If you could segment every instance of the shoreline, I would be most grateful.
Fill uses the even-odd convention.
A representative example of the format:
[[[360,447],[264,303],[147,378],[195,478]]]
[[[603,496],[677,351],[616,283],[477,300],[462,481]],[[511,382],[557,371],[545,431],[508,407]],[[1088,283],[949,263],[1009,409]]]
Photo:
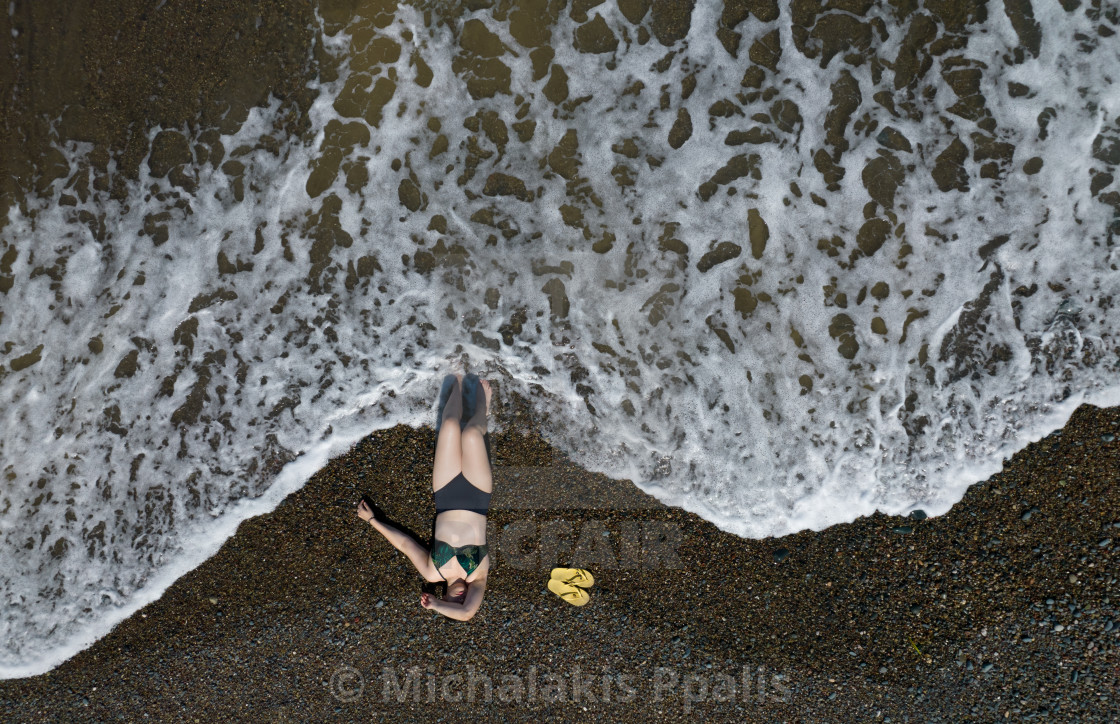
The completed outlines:
[[[1102,721],[1120,720],[1120,594],[1116,579],[1120,516],[1120,408],[1081,407],[1060,433],[1030,444],[938,518],[921,521],[877,514],[827,528],[760,540],[738,538],[681,509],[663,506],[627,482],[580,470],[542,440],[530,415],[518,415],[494,441],[498,494],[518,493],[494,508],[490,529],[496,563],[483,610],[470,624],[454,624],[420,608],[421,581],[405,560],[355,518],[356,485],[422,537],[431,529],[430,428],[379,431],[328,464],[269,513],[244,521],[219,551],[88,648],[42,676],[0,681],[0,711],[11,721],[268,719],[287,721],[451,719],[471,715],[508,721],[589,714],[624,720],[701,716],[748,721],[906,721],[1017,720]],[[8,173],[0,179],[0,217],[74,172],[49,149],[58,142],[89,142],[93,191],[120,200],[143,166],[191,168],[209,163],[201,138],[236,129],[252,109],[274,98],[288,108],[283,137],[305,134],[312,101],[307,82],[333,76],[335,61],[322,45],[312,4],[159,5],[129,2],[97,7],[84,1],[66,6],[23,4],[0,27],[13,38],[11,61],[0,73],[0,93],[15,101],[0,110],[0,143]],[[549,566],[584,563],[598,578],[589,606],[573,609],[545,590]],[[647,27],[666,49],[687,32],[693,2],[673,2],[654,8]],[[168,129],[159,145],[150,136],[156,126]],[[1011,158],[987,160],[1004,172]]]
[[[353,511],[359,487],[423,539],[428,536],[432,511],[428,462],[415,451],[435,445],[433,430],[398,427],[373,434],[327,465],[271,513],[245,521],[219,552],[89,648],[42,676],[0,682],[0,702],[13,720],[170,718],[336,720],[375,715],[392,720],[451,718],[485,703],[483,717],[525,719],[570,713],[573,705],[628,720],[651,715],[735,717],[744,720],[949,720],[1039,716],[1043,708],[1058,720],[1105,721],[1116,717],[1120,632],[1115,539],[1120,539],[1120,442],[1120,408],[1080,407],[1063,430],[1026,447],[989,480],[975,484],[946,515],[923,520],[874,515],[818,531],[760,540],[739,539],[680,509],[664,507],[628,483],[579,470],[533,433],[493,432],[496,496],[487,539],[496,560],[483,609],[468,625],[445,621],[418,606],[422,581],[398,553],[360,524]],[[574,609],[544,589],[551,565],[585,564],[597,577],[590,605]],[[582,490],[579,509],[563,495]],[[497,496],[528,487],[535,496]],[[372,471],[395,485],[378,489]]]

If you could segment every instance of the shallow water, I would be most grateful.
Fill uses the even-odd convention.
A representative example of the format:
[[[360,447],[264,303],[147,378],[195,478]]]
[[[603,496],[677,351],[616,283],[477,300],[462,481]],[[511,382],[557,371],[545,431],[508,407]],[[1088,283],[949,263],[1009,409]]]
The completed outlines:
[[[1079,403],[1120,404],[1120,345],[1117,334],[1120,128],[1118,13],[1071,3],[1035,8],[1032,16],[962,3],[908,13],[866,2],[816,12],[756,1],[747,13],[703,3],[681,16],[631,0],[615,4],[477,3],[458,15],[381,3],[321,3],[322,43],[341,65],[315,81],[306,134],[284,135],[289,108],[275,100],[229,134],[156,128],[139,178],[113,197],[88,144],[61,143],[58,178],[8,214],[0,256],[3,461],[0,675],[17,676],[47,670],[85,646],[217,549],[244,518],[274,506],[327,459],[377,427],[428,423],[440,376],[459,360],[530,399],[549,423],[545,435],[587,468],[622,477],[739,535],[758,537],[819,528],[876,511],[942,513],[1014,451],[1062,423]]]

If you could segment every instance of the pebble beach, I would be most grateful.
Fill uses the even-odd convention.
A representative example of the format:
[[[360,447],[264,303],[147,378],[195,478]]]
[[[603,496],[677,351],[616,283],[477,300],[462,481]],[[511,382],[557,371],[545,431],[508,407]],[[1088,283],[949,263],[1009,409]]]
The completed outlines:
[[[0,363],[5,408],[64,385],[42,372],[58,360],[87,372],[91,414],[70,411],[42,437],[63,451],[66,435],[132,445],[121,466],[100,448],[78,460],[21,447],[4,438],[4,464],[13,459],[0,512],[21,524],[40,514],[62,530],[13,536],[15,561],[38,554],[43,570],[87,545],[92,561],[130,555],[134,530],[122,522],[117,548],[93,550],[92,537],[63,541],[64,519],[82,532],[87,512],[71,498],[73,520],[46,508],[71,495],[65,485],[79,479],[114,520],[117,504],[101,486],[99,460],[116,475],[116,496],[134,502],[141,485],[152,521],[169,510],[163,535],[175,532],[177,510],[170,501],[197,498],[189,514],[202,518],[237,498],[202,500],[200,488],[250,499],[274,482],[308,445],[288,445],[270,432],[258,448],[235,435],[292,426],[329,408],[322,395],[337,394],[347,405],[386,369],[421,369],[418,378],[436,366],[432,360],[465,359],[492,369],[495,360],[544,353],[529,369],[555,389],[496,371],[495,415],[489,439],[495,468],[488,543],[493,556],[485,603],[470,623],[455,623],[420,607],[420,594],[440,592],[424,582],[407,560],[354,515],[362,495],[426,544],[431,540],[433,428],[398,425],[368,435],[334,458],[272,511],[247,519],[215,553],[93,644],[42,675],[0,681],[0,722],[132,721],[497,721],[996,722],[1112,722],[1120,719],[1120,407],[1080,406],[1063,427],[1005,459],[1002,472],[957,481],[965,496],[942,516],[916,510],[907,516],[836,514],[851,521],[779,537],[741,537],[679,507],[665,506],[624,476],[613,478],[576,465],[562,449],[593,447],[619,419],[636,426],[672,418],[676,396],[704,389],[692,376],[699,361],[741,371],[750,366],[738,358],[771,323],[760,320],[770,302],[791,291],[751,292],[747,275],[736,277],[725,314],[707,315],[707,332],[680,332],[681,339],[704,338],[703,354],[638,354],[619,345],[592,344],[600,359],[569,352],[581,338],[597,331],[578,327],[585,301],[589,308],[611,307],[613,298],[580,300],[573,277],[587,265],[532,263],[536,316],[510,302],[519,292],[498,284],[485,292],[486,311],[433,303],[433,324],[421,316],[360,329],[387,335],[378,349],[411,350],[370,363],[347,345],[361,335],[332,316],[336,308],[386,309],[396,289],[379,292],[387,299],[329,300],[329,314],[305,312],[273,289],[262,328],[234,326],[236,293],[225,288],[185,295],[173,329],[132,329],[121,319],[147,309],[143,294],[164,287],[173,291],[190,274],[115,275],[121,300],[88,287],[108,308],[89,312],[96,325],[119,326],[116,349],[110,334],[80,335],[69,327],[56,334],[76,351],[20,334],[23,294],[38,283],[48,300],[81,287],[82,263],[16,244],[19,216],[42,237],[53,206],[73,210],[74,226],[60,228],[99,244],[97,254],[159,248],[152,261],[175,247],[182,230],[145,206],[153,197],[195,219],[224,204],[234,209],[269,203],[247,170],[251,156],[286,156],[288,148],[315,146],[316,84],[337,83],[343,67],[337,39],[390,26],[395,2],[13,4],[0,26],[0,231],[14,240],[0,258],[0,323],[7,319]],[[579,57],[605,57],[621,43],[666,51],[649,72],[685,74],[657,91],[666,136],[641,156],[632,140],[610,151],[620,158],[612,177],[622,191],[635,183],[630,174],[654,175],[671,152],[682,169],[711,148],[699,145],[719,126],[712,179],[680,196],[749,203],[755,189],[790,187],[785,205],[800,210],[771,218],[774,237],[755,208],[740,243],[688,247],[670,223],[660,238],[650,236],[649,251],[708,281],[746,259],[770,269],[782,224],[805,212],[844,216],[839,192],[848,163],[846,189],[870,195],[859,230],[811,241],[810,252],[862,271],[875,253],[896,278],[850,282],[850,304],[835,276],[824,289],[834,317],[810,345],[817,361],[834,360],[835,370],[791,369],[810,362],[805,339],[781,317],[774,338],[756,344],[775,356],[755,363],[755,381],[797,382],[789,396],[804,401],[854,394],[849,410],[865,407],[856,383],[844,387],[845,371],[857,368],[888,338],[903,352],[908,330],[919,330],[936,293],[902,275],[906,267],[937,271],[937,265],[912,259],[941,246],[958,250],[976,241],[976,258],[961,252],[969,269],[994,262],[989,280],[940,343],[916,351],[910,388],[941,391],[961,382],[962,395],[945,404],[966,431],[968,420],[1012,415],[991,439],[1019,439],[1015,417],[1046,407],[1000,399],[986,384],[1024,378],[1059,390],[1052,402],[1089,399],[1115,379],[1115,347],[1107,325],[1112,305],[1108,272],[1094,268],[1101,284],[1078,288],[1079,278],[1063,266],[1047,284],[1019,285],[1017,256],[1003,270],[996,262],[1021,241],[971,232],[960,242],[952,224],[965,222],[948,211],[939,228],[895,226],[895,190],[927,182],[965,206],[989,180],[1007,181],[1009,199],[1023,179],[1063,175],[1030,150],[1056,116],[1031,110],[1022,151],[997,135],[995,117],[1012,119],[1039,89],[1000,78],[987,102],[987,66],[963,58],[972,33],[989,13],[1005,13],[1015,49],[1002,62],[1012,68],[1039,56],[1041,28],[1028,1],[987,8],[982,1],[908,3],[794,3],[791,26],[775,2],[724,2],[714,38],[747,69],[729,81],[739,95],[696,113],[695,128],[684,103],[697,88],[697,72],[682,45],[693,17],[715,22],[711,9],[688,0],[546,3],[551,24],[576,27],[570,44]],[[365,292],[396,279],[450,280],[444,289],[480,291],[457,264],[494,246],[516,261],[526,234],[492,212],[469,215],[479,247],[409,249],[411,257],[381,239],[351,239],[338,218],[341,198],[402,223],[421,223],[425,234],[454,236],[437,198],[449,134],[466,153],[456,185],[472,203],[529,204],[540,193],[518,177],[490,171],[517,144],[544,147],[538,161],[508,170],[566,185],[587,211],[571,206],[554,226],[585,239],[597,259],[608,259],[614,235],[592,235],[596,206],[577,176],[578,152],[594,155],[582,128],[584,149],[565,133],[551,152],[518,110],[512,137],[496,113],[415,124],[425,148],[416,147],[440,169],[417,175],[397,158],[398,186],[368,186],[367,158],[350,157],[376,146],[382,106],[352,92],[331,106],[369,129],[362,143],[335,128],[290,185],[310,199],[326,194],[302,232],[276,256],[309,266],[293,282],[314,304],[330,291]],[[459,15],[500,16],[518,38],[536,38],[535,15],[509,10],[518,4],[473,0],[400,6],[423,15],[425,28],[466,27],[453,68],[482,110],[484,99],[522,99],[510,91],[510,71],[497,57],[543,86],[532,116],[546,121],[577,113],[588,98],[576,97],[577,73],[569,77],[544,40],[533,51],[496,42],[477,18],[459,23]],[[1090,225],[1107,207],[1113,236],[1087,228],[1086,244],[1069,259],[1111,250],[1120,212],[1113,171],[1120,164],[1120,118],[1106,124],[1093,141],[1091,171],[1080,169],[1077,183],[1091,188]],[[826,148],[805,169],[806,201],[797,183],[751,185],[758,178],[727,147],[792,149],[813,111],[829,108],[816,131]],[[798,85],[780,79],[779,25],[791,33],[785,61],[848,64],[835,84],[799,107],[777,96]],[[266,290],[271,284],[263,226],[225,233],[221,241],[246,242],[241,256],[205,249],[216,258],[215,279],[248,279],[256,263]],[[383,105],[380,65],[414,68],[417,86],[434,71],[399,48],[372,43],[345,63],[369,62],[370,92]],[[284,336],[281,360],[302,355],[328,338],[340,353],[341,367],[316,367],[316,358],[291,374],[266,369],[271,354],[252,341]],[[872,409],[893,410],[906,422],[901,440],[929,442],[939,409],[902,396],[870,403]],[[875,134],[870,114],[884,112],[915,139],[936,90],[959,101],[926,117],[925,126],[943,125],[956,140],[922,149],[891,125]],[[577,565],[592,571],[589,604],[574,608],[547,590],[550,569]],[[684,307],[684,286],[656,285],[661,290],[637,311],[620,307],[619,317],[650,321],[651,329]],[[1118,15],[1074,0],[1060,3],[1069,18],[1092,17],[1097,36],[1079,38],[1085,53],[1107,48]],[[361,431],[415,401],[388,384],[362,409]],[[609,370],[665,371],[664,386],[627,379],[632,400],[609,404]],[[54,501],[16,474],[40,475],[31,458],[90,466],[50,476]],[[721,123],[748,123],[741,108],[776,100],[760,126],[723,135]],[[750,400],[725,399],[720,424],[748,410],[770,425],[771,410]],[[115,240],[103,209],[132,206],[137,218],[119,224],[137,236]],[[441,349],[443,327],[469,319],[471,346]],[[244,146],[228,143],[268,107],[271,126]],[[865,54],[881,50],[888,63],[870,62],[878,92],[860,100]],[[541,407],[557,400],[575,400],[573,421],[548,419]],[[626,280],[609,280],[619,294],[646,274],[627,250]],[[262,392],[248,403],[234,397],[269,378],[284,394]],[[847,146],[876,143],[875,157],[861,168]],[[891,314],[863,319],[856,307],[900,304]],[[178,465],[213,463],[199,486]],[[1081,296],[1084,308],[1064,298],[1048,312],[1039,299],[1067,293]],[[179,447],[161,438],[160,416],[170,418]],[[748,425],[729,438],[745,450],[754,442]],[[1026,358],[1054,377],[1021,377]],[[35,509],[23,516],[18,497],[30,490]],[[253,461],[218,465],[227,449]],[[777,442],[794,426],[772,416]],[[1014,219],[1019,207],[998,207],[990,216]],[[625,34],[609,28],[599,11],[624,24]],[[991,398],[971,406],[967,393],[983,390]],[[199,181],[222,170],[216,191]],[[241,289],[240,304],[265,292]],[[955,445],[962,437],[951,429],[941,438]],[[139,410],[130,422],[126,391]],[[28,429],[39,423],[34,410],[25,415]]]
[[[662,507],[628,483],[581,471],[544,443],[529,419],[513,418],[492,435],[496,490],[488,535],[494,562],[483,609],[467,624],[449,622],[418,605],[423,583],[405,559],[353,515],[360,494],[368,494],[395,520],[427,540],[433,511],[425,452],[434,446],[433,430],[396,428],[372,435],[323,469],[272,513],[246,522],[216,555],[89,649],[41,677],[0,682],[0,704],[6,721],[355,721],[452,721],[468,716],[497,721],[557,719],[764,721],[1114,721],[1119,714],[1117,543],[1120,533],[1120,410],[1084,406],[1065,428],[1026,448],[989,480],[976,484],[948,514],[934,518],[873,516],[777,539],[742,540],[678,509]],[[577,609],[545,590],[551,566],[584,565],[596,576],[589,604]]]

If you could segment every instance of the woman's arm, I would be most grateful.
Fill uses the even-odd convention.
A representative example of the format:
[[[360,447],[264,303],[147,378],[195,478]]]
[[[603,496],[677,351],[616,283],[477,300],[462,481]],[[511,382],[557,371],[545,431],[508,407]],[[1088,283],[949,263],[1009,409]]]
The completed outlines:
[[[479,578],[469,585],[466,596],[461,604],[449,602],[427,594],[422,594],[421,603],[423,607],[434,610],[444,616],[455,620],[466,621],[472,618],[480,608],[484,595],[486,583],[486,578]]]
[[[364,500],[358,505],[358,516],[368,522],[380,533],[384,536],[389,543],[406,555],[420,574],[426,581],[435,582],[443,580],[432,563],[429,552],[409,535],[389,524],[378,520],[374,515],[372,510]]]

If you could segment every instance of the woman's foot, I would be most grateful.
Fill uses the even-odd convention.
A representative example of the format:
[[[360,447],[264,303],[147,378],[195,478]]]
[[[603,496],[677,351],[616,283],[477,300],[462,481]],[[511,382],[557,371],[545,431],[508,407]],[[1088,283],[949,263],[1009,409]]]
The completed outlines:
[[[487,380],[480,380],[480,384],[485,393],[485,415],[489,416],[490,405],[492,396],[492,392],[490,382]]]

